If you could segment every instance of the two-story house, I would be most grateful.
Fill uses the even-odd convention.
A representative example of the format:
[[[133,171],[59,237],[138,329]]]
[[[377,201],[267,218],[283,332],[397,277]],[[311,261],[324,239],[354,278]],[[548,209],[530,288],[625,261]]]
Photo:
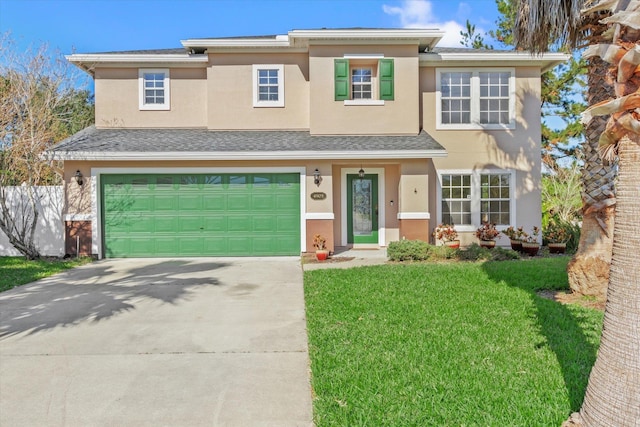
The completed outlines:
[[[66,57],[95,78],[96,123],[52,148],[51,154],[64,162],[66,241],[68,253],[85,252],[99,257],[293,255],[312,250],[313,235],[324,234],[330,249],[340,246],[382,247],[401,239],[431,240],[432,229],[440,222],[456,224],[465,245],[474,241],[473,231],[484,221],[507,225],[539,226],[541,214],[540,187],[541,73],[567,59],[565,54],[532,55],[522,52],[437,48],[443,32],[429,29],[323,29],[290,31],[287,35],[183,40],[181,49],[79,54]]]

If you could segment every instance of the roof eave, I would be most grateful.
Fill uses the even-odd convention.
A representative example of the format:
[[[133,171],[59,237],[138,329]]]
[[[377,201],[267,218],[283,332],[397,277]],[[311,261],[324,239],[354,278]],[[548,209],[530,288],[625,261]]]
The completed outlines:
[[[78,151],[70,152],[61,151],[48,153],[50,158],[54,158],[58,160],[73,161],[81,160],[120,161],[153,160],[157,161],[166,160],[302,160],[306,159],[317,160],[357,160],[364,159],[368,160],[383,159],[406,159],[446,157],[448,155],[446,150],[367,150],[365,151],[287,151],[253,152],[159,152],[155,153],[143,152],[82,152]]]
[[[536,55],[526,52],[508,52],[504,53],[478,52],[461,52],[459,53],[424,53],[419,55],[419,60],[420,66],[456,66],[467,65],[472,62],[474,66],[482,63],[509,66],[539,66],[544,72],[570,59],[572,55],[561,53],[548,53],[540,55]]]
[[[104,54],[74,54],[64,56],[67,60],[92,75],[96,64],[107,67],[129,66],[139,64],[148,66],[155,65],[165,65],[189,67],[206,65],[209,57],[205,54],[120,54],[102,53]]]
[[[212,50],[221,49],[225,50],[232,49],[306,49],[311,44],[411,44],[418,44],[422,50],[426,48],[433,48],[444,35],[444,31],[433,29],[366,29],[324,30],[292,30],[287,34],[268,39],[258,38],[247,38],[193,39],[181,40],[182,45],[187,49],[196,48]]]

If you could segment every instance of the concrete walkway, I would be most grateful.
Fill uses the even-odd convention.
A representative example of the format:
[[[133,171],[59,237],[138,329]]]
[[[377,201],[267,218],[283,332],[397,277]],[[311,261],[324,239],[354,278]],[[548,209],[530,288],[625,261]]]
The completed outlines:
[[[386,248],[366,249],[356,249],[345,247],[337,247],[335,252],[330,259],[324,262],[315,261],[311,263],[303,263],[304,270],[312,270],[336,268],[344,269],[363,266],[367,266],[384,264],[388,261],[387,256]]]
[[[0,426],[312,426],[311,396],[301,268],[299,258],[288,258],[145,259],[100,261],[0,294]]]

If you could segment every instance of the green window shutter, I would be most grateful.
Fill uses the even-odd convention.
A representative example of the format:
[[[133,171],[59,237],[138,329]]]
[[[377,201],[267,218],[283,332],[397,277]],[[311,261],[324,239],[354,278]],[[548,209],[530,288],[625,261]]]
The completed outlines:
[[[380,100],[394,100],[394,59],[379,59],[380,92]]]
[[[334,73],[335,99],[336,101],[349,99],[349,59],[334,59]]]

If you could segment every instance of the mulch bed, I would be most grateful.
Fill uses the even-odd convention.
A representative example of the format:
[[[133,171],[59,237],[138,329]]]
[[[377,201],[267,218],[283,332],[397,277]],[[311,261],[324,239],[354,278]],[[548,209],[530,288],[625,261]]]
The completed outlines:
[[[540,297],[556,301],[565,304],[577,304],[585,307],[604,311],[605,303],[605,299],[598,299],[594,297],[588,297],[565,291],[543,290],[536,292]]]

